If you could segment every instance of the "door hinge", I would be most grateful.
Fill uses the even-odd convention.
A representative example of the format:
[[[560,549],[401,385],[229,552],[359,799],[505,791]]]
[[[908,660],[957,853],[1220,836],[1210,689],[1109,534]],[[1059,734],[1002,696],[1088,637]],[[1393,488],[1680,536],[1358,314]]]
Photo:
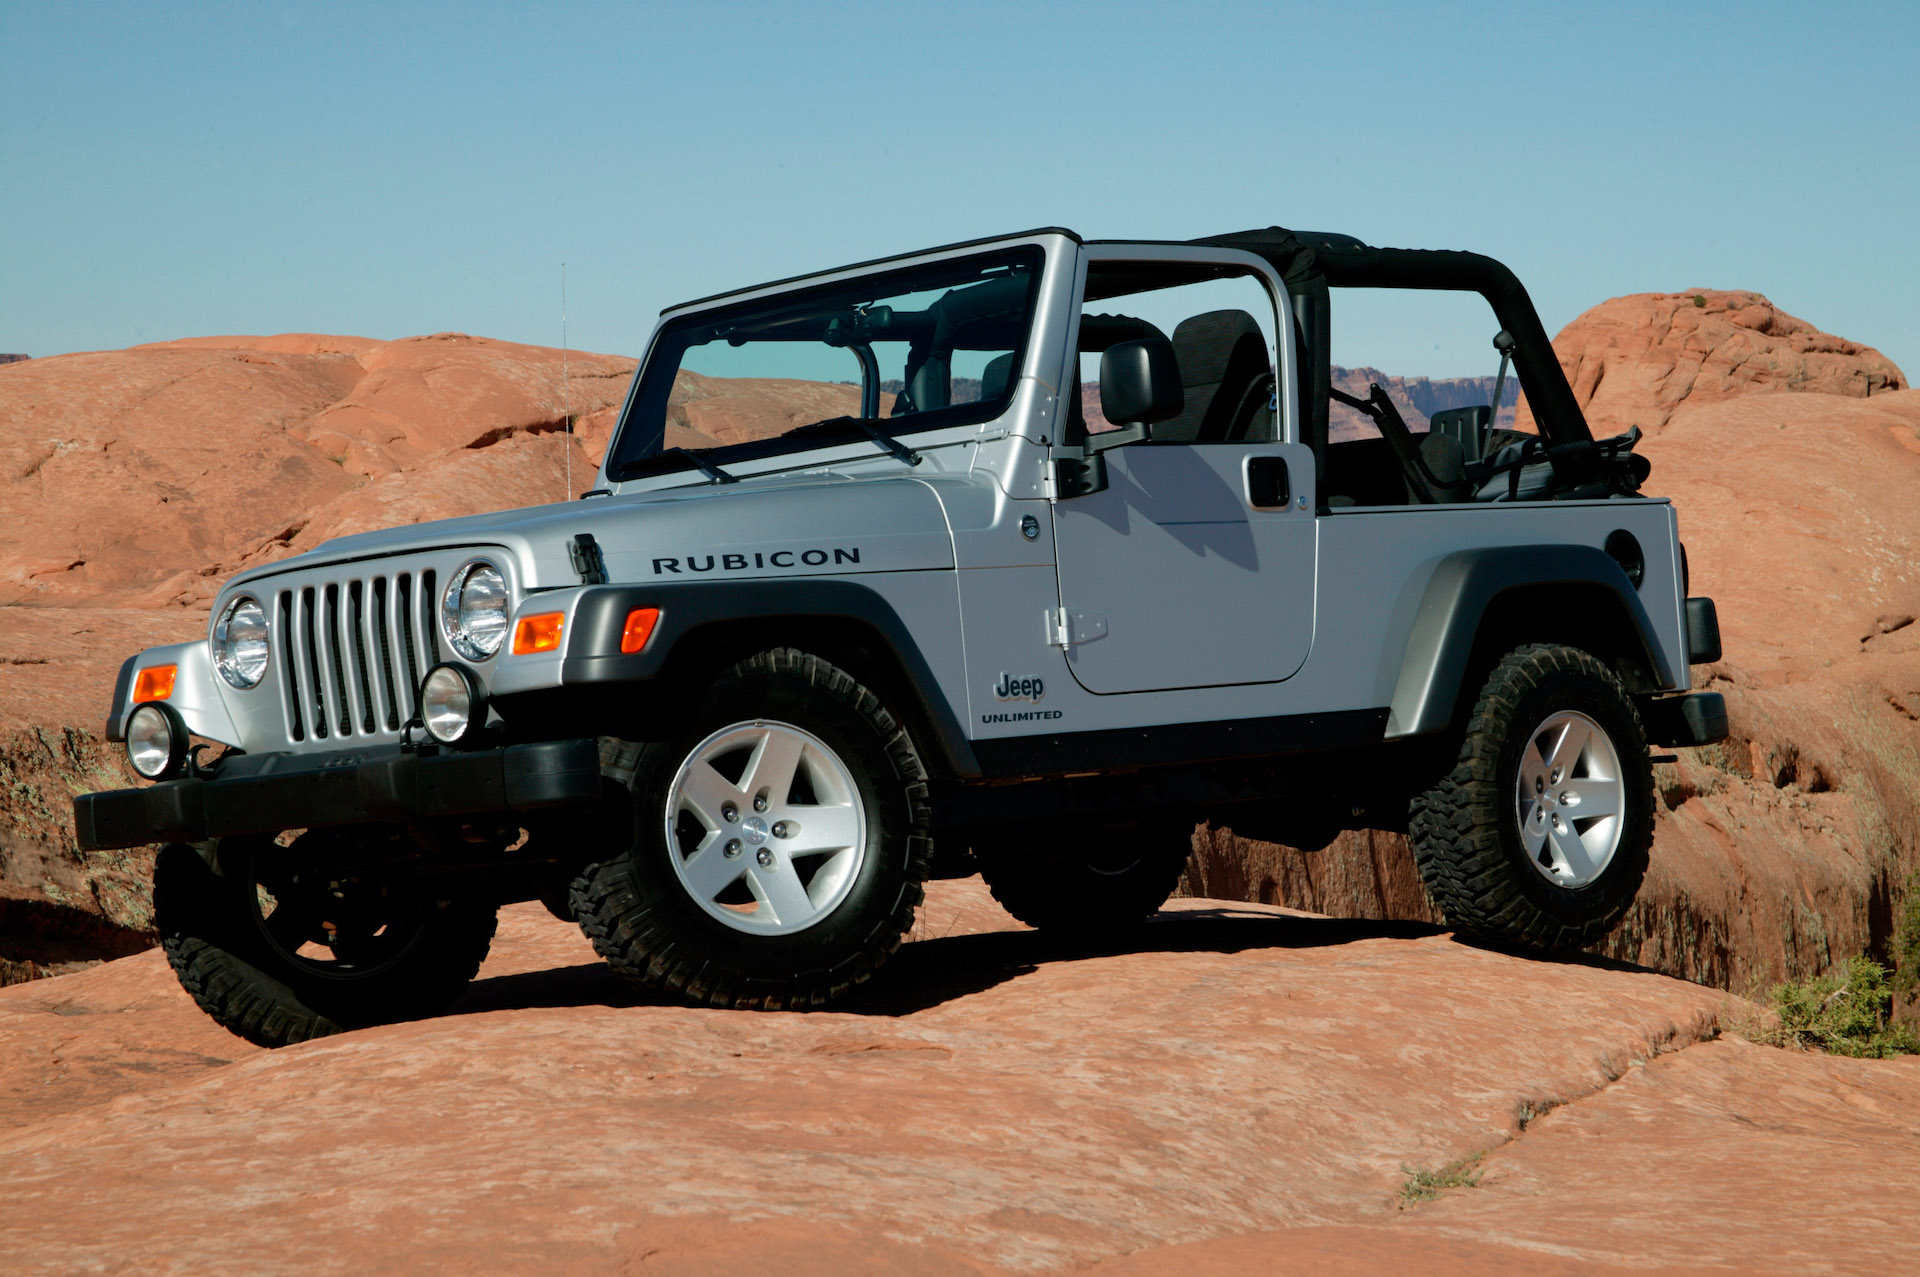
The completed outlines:
[[[1108,629],[1105,615],[1054,607],[1046,613],[1047,643],[1064,649],[1091,641],[1105,635]]]

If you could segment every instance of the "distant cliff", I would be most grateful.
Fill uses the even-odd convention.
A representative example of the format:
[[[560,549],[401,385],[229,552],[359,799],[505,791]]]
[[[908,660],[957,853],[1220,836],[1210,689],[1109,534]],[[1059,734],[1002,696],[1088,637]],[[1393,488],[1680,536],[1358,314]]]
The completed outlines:
[[[1349,394],[1365,398],[1372,383],[1382,384],[1411,429],[1424,432],[1432,415],[1451,408],[1488,404],[1493,390],[1494,376],[1437,379],[1391,376],[1371,367],[1345,368],[1336,365],[1331,368],[1332,385]],[[1374,433],[1374,426],[1356,411],[1336,402],[1330,408],[1330,435],[1336,440]],[[1519,398],[1518,379],[1510,372],[1502,391],[1500,408],[1495,424],[1502,427],[1512,427]]]

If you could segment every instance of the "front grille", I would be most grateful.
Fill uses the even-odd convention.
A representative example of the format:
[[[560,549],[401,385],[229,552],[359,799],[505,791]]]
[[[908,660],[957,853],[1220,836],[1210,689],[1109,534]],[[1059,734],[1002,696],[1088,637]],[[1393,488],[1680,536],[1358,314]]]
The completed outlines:
[[[281,655],[283,715],[287,741],[297,744],[363,737],[393,737],[417,714],[417,690],[425,672],[441,659],[435,614],[438,574],[433,567],[411,569],[280,587],[271,610],[273,651]]]

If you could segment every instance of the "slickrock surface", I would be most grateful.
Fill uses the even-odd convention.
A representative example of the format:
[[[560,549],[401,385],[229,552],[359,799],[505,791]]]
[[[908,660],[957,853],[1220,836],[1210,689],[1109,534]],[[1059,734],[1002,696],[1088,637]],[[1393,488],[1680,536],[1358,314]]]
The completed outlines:
[[[263,1053],[200,1019],[155,951],[0,993],[0,1224],[11,1271],[310,1271],[454,1269],[673,1272],[1033,1272],[1106,1264],[1107,1272],[1376,1271],[1382,1266],[1545,1273],[1723,1265],[1768,1271],[1893,1271],[1918,1234],[1887,1202],[1920,1178],[1920,1061],[1841,1062],[1711,1040],[1724,994],[1602,962],[1544,963],[1469,948],[1427,928],[1318,919],[1254,905],[1182,901],[1122,952],[1064,953],[1000,914],[976,880],[935,884],[915,937],[877,986],[834,1013],[726,1013],[639,1001],[595,960],[576,930],[530,905],[508,909],[494,957],[453,1015]],[[1409,1210],[1396,1199],[1409,1167],[1429,1169],[1489,1149],[1484,1181]]]

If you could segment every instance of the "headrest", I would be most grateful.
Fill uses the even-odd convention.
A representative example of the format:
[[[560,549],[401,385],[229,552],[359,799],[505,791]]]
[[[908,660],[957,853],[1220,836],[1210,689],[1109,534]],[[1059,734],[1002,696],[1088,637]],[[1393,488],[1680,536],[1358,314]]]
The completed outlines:
[[[982,372],[980,398],[982,402],[991,402],[1006,394],[1012,379],[1013,363],[1013,354],[1009,352],[995,357],[986,364]]]
[[[1252,378],[1268,370],[1264,337],[1255,319],[1244,310],[1230,309],[1203,313],[1184,320],[1175,328],[1171,341],[1186,393],[1184,411],[1154,430],[1155,438],[1174,442],[1224,438],[1225,421],[1219,419],[1237,407],[1238,397]],[[1212,411],[1221,386],[1231,376],[1235,382],[1233,402],[1221,405],[1219,414]]]
[[[1209,312],[1188,318],[1175,327],[1172,341],[1185,383],[1190,388],[1203,385],[1216,385],[1222,380],[1240,338],[1250,334],[1264,346],[1264,338],[1255,319],[1245,311],[1235,309]]]

